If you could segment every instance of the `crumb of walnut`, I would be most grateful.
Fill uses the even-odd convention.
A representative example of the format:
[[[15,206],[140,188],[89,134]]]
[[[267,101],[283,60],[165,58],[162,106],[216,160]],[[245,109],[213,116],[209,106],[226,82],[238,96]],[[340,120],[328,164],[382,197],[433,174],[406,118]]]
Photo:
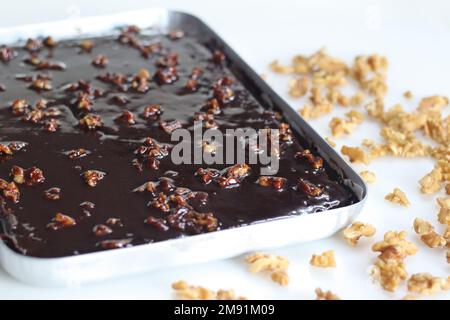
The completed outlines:
[[[355,246],[358,242],[361,237],[371,237],[375,234],[376,230],[371,224],[366,224],[358,221],[354,221],[351,225],[344,229],[342,233],[344,238],[350,245]]]
[[[316,296],[316,300],[341,300],[339,296],[330,291],[322,291],[322,289],[320,288],[316,288],[315,290]]]
[[[2,179],[0,179],[0,191],[1,189],[5,198],[14,202],[15,203],[19,202],[20,197],[20,193],[19,189],[14,181],[10,182],[8,182]]]
[[[374,280],[378,281],[384,290],[392,292],[395,291],[400,283],[401,282],[407,279],[407,273],[403,261],[391,260],[386,261],[380,258],[377,258],[371,271],[371,274]]]
[[[372,246],[372,250],[376,252],[380,252],[380,258],[387,260],[392,260],[390,259],[398,260],[403,258],[409,255],[414,255],[418,249],[415,244],[410,242],[406,240],[407,233],[404,231],[396,232],[398,231],[389,231],[385,233],[383,240],[376,243]]]
[[[98,183],[101,180],[105,178],[106,173],[98,170],[88,170],[84,172],[83,173],[82,175],[86,183],[91,187],[95,187]]]
[[[313,254],[310,261],[310,265],[317,267],[328,268],[332,268],[336,267],[336,263],[333,249],[328,251],[326,251],[319,255]]]
[[[438,277],[433,276],[428,273],[418,273],[412,275],[407,282],[408,291],[426,295],[430,295],[437,292],[450,290],[450,278]]]
[[[419,182],[421,186],[421,192],[425,194],[429,194],[437,192],[441,189],[441,180],[443,179],[442,172],[441,168],[437,167],[435,167],[432,171],[424,176]]]
[[[406,195],[403,191],[396,187],[393,191],[385,196],[385,199],[393,203],[396,203],[406,207],[410,205],[410,203],[406,196]]]
[[[346,146],[344,145],[341,149],[341,153],[349,158],[349,161],[353,163],[358,163],[367,164],[371,161],[368,155],[362,148],[358,147],[352,147]]]
[[[176,295],[179,300],[246,300],[246,298],[241,296],[236,296],[233,290],[225,290],[221,289],[216,292],[200,286],[196,286],[190,285],[186,282],[182,280],[172,283],[172,288],[176,291]]]
[[[52,230],[55,231],[65,228],[70,227],[72,227],[76,225],[76,220],[73,218],[67,215],[61,213],[57,213],[55,216],[47,226],[47,228]]]
[[[428,247],[433,248],[442,247],[446,245],[447,241],[444,237],[435,232],[434,227],[429,222],[419,218],[415,218],[413,226],[415,231],[420,237],[420,238]]]
[[[286,271],[282,270],[276,270],[278,271],[274,271],[271,275],[271,279],[275,282],[276,282],[282,286],[287,286],[289,283],[289,277]]]
[[[289,94],[294,97],[302,97],[308,92],[309,88],[309,81],[307,77],[300,77],[298,78],[289,80]]]
[[[372,171],[365,170],[360,172],[360,176],[362,177],[365,182],[369,183],[373,183],[377,180],[376,179],[375,173],[371,172]]]
[[[405,98],[410,99],[414,96],[413,95],[411,91],[409,90],[408,90],[404,92],[403,95]]]
[[[440,210],[438,214],[438,221],[442,224],[446,224],[450,226],[450,197],[446,197],[444,198],[437,198],[437,202],[440,207]]]
[[[330,138],[328,137],[326,137],[324,138],[327,143],[332,147],[334,148],[336,147],[336,143]]]
[[[289,282],[289,277],[287,273],[287,269],[289,265],[289,262],[286,258],[272,254],[257,252],[246,257],[245,261],[250,264],[249,269],[250,273],[257,273],[263,271],[271,271],[271,279],[276,282],[283,286],[287,285]]]
[[[446,253],[446,257],[447,263],[449,263],[450,265],[450,251],[447,251]]]

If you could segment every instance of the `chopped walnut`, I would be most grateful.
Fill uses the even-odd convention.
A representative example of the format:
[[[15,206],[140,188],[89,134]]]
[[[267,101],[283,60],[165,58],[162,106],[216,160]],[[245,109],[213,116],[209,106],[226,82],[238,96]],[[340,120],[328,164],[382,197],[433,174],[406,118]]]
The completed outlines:
[[[405,271],[405,267],[402,261],[392,260],[385,260],[377,258],[371,271],[372,276],[375,280],[379,281],[383,289],[387,290],[392,292],[396,290],[401,281],[407,280],[407,272]]]
[[[94,130],[103,126],[103,124],[100,116],[99,115],[89,114],[85,116],[79,121],[80,125],[84,127],[89,130]]]
[[[326,137],[324,138],[327,143],[332,147],[335,148],[337,146],[335,142],[330,138],[328,137]]]
[[[381,241],[376,243],[372,246],[372,250],[376,252],[381,252],[380,257],[385,260],[389,260],[392,259],[396,260],[401,259],[409,255],[414,255],[418,250],[416,246],[412,243],[405,240],[406,236],[407,235],[405,231],[398,232],[394,231],[389,231],[384,235],[384,239]]]
[[[69,227],[72,227],[76,225],[76,220],[71,217],[67,215],[65,215],[61,213],[57,213],[50,223],[46,225],[48,226],[46,227],[54,231]]]
[[[440,210],[438,214],[438,221],[442,224],[448,224],[446,225],[450,226],[450,197],[447,197],[443,198],[437,198],[437,202],[440,207]]]
[[[135,118],[133,113],[127,110],[124,110],[121,115],[115,118],[115,121],[119,123],[123,123],[125,124],[132,125],[136,123]]]
[[[419,218],[414,219],[414,228],[415,232],[419,235],[421,239],[428,247],[433,248],[442,247],[446,245],[447,241],[444,237],[436,233],[433,226],[429,222]]]
[[[82,148],[77,148],[79,149],[75,149],[65,152],[65,153],[68,157],[68,158],[72,160],[81,158],[87,156],[91,152],[87,150]]]
[[[370,159],[367,153],[362,149],[358,147],[349,147],[344,145],[341,149],[341,153],[347,156],[352,163],[359,163],[368,164],[370,160]]]
[[[371,237],[375,234],[376,230],[372,225],[363,223],[358,221],[355,221],[349,226],[343,230],[343,235],[345,239],[350,245],[355,246],[358,242],[361,237]]]
[[[333,250],[329,250],[319,255],[314,254],[311,258],[310,263],[312,266],[324,268],[332,268],[336,267],[336,263]]]
[[[286,178],[279,177],[265,176],[261,176],[257,181],[257,183],[261,186],[266,187],[270,186],[274,189],[277,190],[281,190],[285,187],[287,180]]]
[[[20,192],[17,186],[14,182],[8,182],[2,179],[0,179],[0,190],[2,190],[5,198],[14,202],[15,203],[19,202],[20,196]]]
[[[102,237],[100,236],[105,236],[112,233],[114,231],[109,227],[107,226],[102,224],[98,224],[93,227],[93,233],[97,236]]]
[[[297,186],[298,190],[299,190],[305,193],[309,196],[313,197],[317,197],[321,195],[323,192],[323,188],[312,183],[303,179],[299,179]]]
[[[315,291],[316,295],[316,300],[341,300],[338,296],[330,291],[323,291],[319,288],[318,287]]]
[[[432,171],[424,176],[419,182],[421,186],[421,192],[427,194],[429,194],[437,192],[441,189],[442,171],[439,167],[435,167]]]
[[[408,90],[409,91],[405,91],[403,94],[404,97],[408,99],[412,99],[413,97],[413,96],[412,92]]]
[[[305,149],[305,150],[298,152],[295,155],[296,158],[303,158],[307,160],[311,165],[313,168],[318,169],[323,167],[323,158],[322,158],[318,156],[314,156],[309,149]]]
[[[430,295],[437,292],[450,290],[450,278],[445,278],[435,277],[428,273],[418,273],[412,275],[408,280],[407,284],[409,292],[415,292],[421,294]]]
[[[360,176],[364,179],[365,182],[370,183],[374,183],[376,181],[376,177],[374,173],[370,171],[366,170],[360,172]]]
[[[44,191],[44,197],[49,200],[57,200],[61,199],[61,189],[57,187],[53,187]]]
[[[272,254],[268,254],[260,252],[257,252],[246,257],[245,260],[249,265],[250,263],[249,270],[252,273],[258,273],[262,271],[270,271],[272,280],[278,283],[283,286],[287,285],[289,282],[289,277],[286,271],[287,271],[289,265],[289,261],[284,257],[278,256]]]
[[[410,205],[410,203],[406,196],[406,194],[398,188],[394,188],[394,190],[390,193],[385,196],[385,199],[393,203],[396,203],[406,207]]]
[[[98,183],[101,180],[105,178],[106,173],[98,170],[88,170],[84,172],[83,173],[82,175],[86,183],[91,187],[95,187]]]
[[[356,128],[356,127],[362,123],[364,116],[359,111],[353,110],[345,114],[348,119],[344,119],[336,117],[330,121],[329,126],[331,129],[334,137],[338,137],[343,135],[352,133]]]
[[[33,186],[44,182],[45,180],[42,170],[36,167],[32,167],[27,169],[24,169],[18,166],[13,166],[11,170],[11,177],[12,175],[14,181],[19,184],[24,184],[28,186]]]
[[[156,104],[152,104],[145,107],[143,113],[142,112],[142,117],[145,119],[155,119],[162,114],[163,110],[161,106]]]
[[[108,56],[102,55],[97,55],[92,61],[92,65],[96,66],[94,67],[102,68],[106,67],[109,61],[107,57]]]
[[[190,285],[184,281],[178,281],[172,284],[172,288],[176,291],[177,298],[180,300],[246,300],[245,297],[236,296],[233,290],[223,290],[221,289],[216,292],[199,286],[194,286]]]
[[[289,82],[289,92],[291,96],[296,97],[302,97],[308,92],[309,88],[309,82],[308,78],[304,77],[299,77],[301,78],[291,79]]]

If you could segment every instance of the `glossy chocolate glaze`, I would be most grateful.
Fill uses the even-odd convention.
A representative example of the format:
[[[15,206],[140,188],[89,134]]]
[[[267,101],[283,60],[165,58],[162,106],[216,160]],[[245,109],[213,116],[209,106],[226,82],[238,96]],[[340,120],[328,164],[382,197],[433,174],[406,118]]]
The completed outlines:
[[[323,169],[315,170],[307,160],[296,158],[295,154],[303,149],[300,138],[294,137],[291,144],[283,143],[278,177],[286,178],[286,184],[282,190],[258,185],[260,165],[251,165],[250,174],[235,188],[223,188],[217,183],[206,184],[194,173],[200,168],[223,169],[231,165],[174,165],[168,156],[160,159],[159,169],[151,169],[144,161],[141,172],[132,163],[137,157],[134,152],[148,136],[171,149],[170,135],[161,128],[160,121],[180,120],[183,128],[193,129],[193,114],[205,110],[205,105],[213,95],[211,87],[225,75],[233,77],[225,63],[214,59],[211,49],[188,36],[173,40],[165,35],[141,35],[137,36],[140,44],[161,43],[162,50],[143,57],[137,45],[119,43],[116,36],[93,39],[94,46],[91,52],[80,51],[79,40],[59,42],[53,49],[43,48],[38,51],[39,57],[52,63],[65,63],[65,70],[39,70],[23,61],[31,56],[23,47],[14,47],[17,55],[14,59],[0,63],[0,83],[5,90],[0,92],[0,142],[20,141],[28,143],[26,147],[10,156],[1,155],[0,178],[8,182],[13,181],[10,172],[13,165],[28,168],[35,166],[43,171],[45,182],[32,186],[18,184],[20,199],[17,204],[2,195],[2,217],[5,241],[16,250],[27,255],[41,257],[57,257],[103,250],[112,246],[103,240],[125,240],[123,246],[136,245],[228,228],[349,205],[357,201],[353,192],[343,184],[340,177],[325,163]],[[231,86],[235,96],[233,101],[220,106],[221,113],[214,118],[221,131],[227,128],[278,128],[282,120],[267,114],[264,109],[236,79]],[[152,77],[147,92],[141,93],[130,88],[126,91],[96,78],[106,72],[121,73],[131,78],[141,69],[147,69],[153,77],[157,70],[156,61],[169,53],[178,53],[177,78],[172,84],[161,84]],[[11,102],[16,99],[25,99],[32,105],[41,98],[48,100],[47,108],[54,107],[62,113],[56,117],[61,126],[54,132],[44,132],[42,123],[36,124],[25,122],[11,113]],[[189,209],[169,201],[169,212],[164,212],[151,204],[160,192],[173,193],[158,186],[156,193],[132,191],[148,181],[158,181],[162,176],[172,179],[173,188],[180,187],[207,193],[208,199],[202,192],[189,201]],[[102,90],[103,94],[93,100],[91,112],[101,116],[103,127],[91,131],[80,127],[79,120],[87,113],[78,109],[76,103],[77,93],[66,89],[80,80],[88,82],[92,88]],[[190,209],[198,213],[211,213],[215,224],[183,227],[182,223],[168,224],[168,215],[178,210],[180,218]],[[48,91],[34,91],[21,75],[33,75],[50,73],[52,89]],[[54,230],[48,226],[58,212],[74,218],[77,225]],[[320,196],[311,196],[296,187],[300,177],[324,189]],[[87,170],[98,170],[107,174],[95,187],[88,186],[81,175]],[[141,116],[145,107],[152,104],[160,104],[164,112],[158,117],[146,120]],[[194,67],[202,69],[197,90],[192,92],[185,88]],[[134,114],[136,123],[131,125],[114,121],[126,109]],[[61,199],[49,200],[44,197],[44,191],[54,187],[61,188]],[[83,147],[90,152],[86,156],[71,160],[66,152]],[[109,221],[107,232],[95,234],[94,227],[107,222],[111,218],[118,218],[121,222],[114,225]],[[99,54],[106,55],[109,61],[104,68],[94,66],[91,62]],[[87,202],[95,203],[95,208],[80,204]]]

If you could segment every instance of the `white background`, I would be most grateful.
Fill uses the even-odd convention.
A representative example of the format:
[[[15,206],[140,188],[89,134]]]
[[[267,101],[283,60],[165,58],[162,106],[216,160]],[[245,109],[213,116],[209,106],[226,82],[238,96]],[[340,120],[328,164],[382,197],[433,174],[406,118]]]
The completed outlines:
[[[84,1],[33,1],[15,0],[2,3],[0,11],[0,28],[9,26],[155,7],[165,7],[187,11],[199,16],[221,35],[258,72],[268,74],[268,82],[296,109],[301,102],[289,98],[286,93],[286,77],[272,75],[267,69],[267,64],[276,58],[287,62],[295,53],[309,54],[324,46],[332,54],[351,61],[355,55],[375,52],[386,55],[390,60],[388,106],[400,101],[408,109],[414,108],[422,96],[437,94],[450,96],[450,2],[446,1],[264,1],[194,1],[140,1],[134,0]],[[288,258],[291,262],[290,270],[291,282],[288,287],[281,287],[270,281],[267,275],[248,274],[242,257],[211,263],[167,270],[119,279],[80,288],[54,289],[31,287],[16,281],[0,269],[0,298],[82,298],[135,298],[139,299],[174,298],[169,284],[179,279],[214,289],[233,288],[238,294],[257,299],[313,299],[315,288],[329,289],[346,299],[399,299],[405,294],[404,285],[394,294],[386,293],[370,281],[367,272],[376,255],[370,251],[370,245],[388,230],[407,230],[410,238],[420,249],[416,256],[405,259],[408,273],[427,272],[446,277],[450,270],[450,265],[445,263],[445,250],[427,248],[419,242],[412,231],[412,221],[417,215],[435,222],[438,208],[435,202],[436,195],[421,195],[417,181],[434,166],[430,158],[405,160],[388,158],[374,161],[368,167],[377,174],[377,182],[369,187],[369,200],[359,220],[371,222],[379,229],[373,239],[361,241],[357,248],[350,248],[339,235],[317,242],[290,246],[273,251]],[[375,122],[366,121],[352,136],[338,140],[338,146],[344,144],[355,145],[368,137],[377,139],[379,127]],[[332,249],[336,251],[337,269],[317,269],[309,266],[310,255]],[[397,186],[401,187],[409,197],[412,204],[408,209],[383,201],[384,195]],[[311,123],[324,136],[330,135],[327,125],[331,115]],[[404,99],[401,93],[410,89],[415,97],[411,102]],[[450,299],[449,293],[432,296],[441,299]],[[342,108],[334,114],[341,114],[346,110]],[[359,172],[365,166],[356,166]]]

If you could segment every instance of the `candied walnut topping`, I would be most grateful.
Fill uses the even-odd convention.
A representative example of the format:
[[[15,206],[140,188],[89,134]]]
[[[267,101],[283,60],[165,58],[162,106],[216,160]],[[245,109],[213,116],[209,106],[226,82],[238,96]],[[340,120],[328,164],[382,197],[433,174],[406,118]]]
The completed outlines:
[[[20,196],[20,192],[17,186],[14,182],[8,182],[2,179],[0,179],[0,191],[1,189],[5,198],[14,202],[15,203],[19,202]]]
[[[117,218],[108,218],[106,221],[106,225],[110,226],[111,227],[123,227],[123,223],[122,223],[121,219]]]
[[[100,241],[97,245],[103,249],[117,249],[121,248],[130,247],[131,245],[132,239],[128,239],[122,239],[106,240]]]
[[[18,54],[14,49],[4,46],[0,46],[0,61],[4,62],[8,62],[15,58]]]
[[[165,219],[153,217],[154,216],[149,216],[145,221],[146,224],[153,226],[162,231],[166,231],[169,230],[169,225],[168,227],[167,222]]]
[[[410,205],[410,203],[406,196],[406,194],[398,188],[394,188],[394,190],[390,193],[385,196],[385,199],[393,203],[396,203],[401,205],[402,206],[406,207]]]
[[[374,279],[380,282],[381,286],[388,291],[395,291],[401,281],[406,280],[408,275],[405,269],[404,260],[406,256],[413,255],[418,251],[417,247],[412,243],[405,240],[406,236],[406,232],[404,231],[399,232],[393,231],[389,231],[384,235],[384,239],[381,241],[376,243],[372,246],[372,250],[380,253],[374,264],[374,266],[371,272]]]
[[[75,219],[67,215],[58,212],[49,224],[47,224],[47,228],[48,228],[55,231],[65,228],[72,227],[76,225],[76,223]]]
[[[97,55],[92,61],[92,65],[99,68],[104,68],[109,62],[109,60],[106,55]]]
[[[98,115],[92,114],[88,114],[81,119],[80,118],[79,124],[83,127],[89,130],[94,130],[103,126],[103,123],[101,117]]]
[[[246,257],[245,260],[249,265],[249,271],[252,273],[258,273],[262,271],[269,271],[271,274],[271,279],[276,282],[282,286],[286,286],[289,282],[289,277],[287,273],[289,262],[286,258],[272,254],[257,252]]]
[[[160,144],[155,140],[151,138],[146,138],[141,146],[137,148],[134,152],[139,158],[133,160],[133,165],[137,167],[138,170],[142,171],[144,163],[149,168],[156,170],[159,168],[160,160],[169,155],[168,146]]]
[[[167,216],[167,221],[170,227],[176,230],[184,231],[190,234],[198,234],[204,232],[211,232],[217,230],[219,227],[219,222],[217,218],[211,213],[199,213],[192,209],[185,207],[178,207],[175,212]]]
[[[308,181],[301,178],[300,178],[297,184],[297,189],[305,193],[309,196],[313,197],[317,197],[321,195],[323,192],[323,188],[312,183]]]
[[[183,30],[177,29],[169,32],[168,37],[172,40],[178,40],[184,37],[185,34]]]
[[[214,63],[219,64],[220,64],[226,60],[226,56],[225,55],[222,51],[218,50],[216,50],[213,52],[213,56],[212,59]]]
[[[102,181],[106,175],[106,173],[98,170],[88,170],[84,172],[83,173],[82,175],[86,183],[91,187],[95,187],[101,179]]]
[[[437,292],[450,290],[450,277],[446,278],[442,277],[443,278],[433,276],[428,273],[418,273],[413,275],[407,280],[408,291],[426,295],[430,295]]]
[[[375,173],[371,172],[372,171],[364,170],[366,171],[362,171],[359,173],[362,178],[363,178],[365,182],[369,183],[373,183],[377,180],[376,179]]]
[[[163,113],[163,109],[160,105],[154,104],[153,104],[145,107],[143,113],[142,112],[142,117],[147,120],[151,119],[155,120],[156,119]]]
[[[53,187],[44,191],[44,197],[49,200],[53,200],[53,201],[61,199],[62,195],[61,193],[61,189],[57,187]]]
[[[375,234],[376,230],[371,224],[366,224],[358,221],[354,221],[351,225],[344,229],[342,233],[344,238],[350,245],[355,246],[358,242],[361,237],[371,237]]]
[[[115,118],[115,121],[119,123],[123,123],[125,124],[132,125],[136,123],[135,117],[133,113],[127,110],[124,110],[121,115]]]
[[[30,88],[33,89],[37,91],[50,91],[52,88],[51,79],[47,76],[41,75],[37,75],[37,77],[33,80],[32,81],[30,85]]]
[[[271,186],[273,189],[278,190],[283,190],[287,182],[287,179],[282,177],[265,176],[261,176],[256,182],[257,183],[261,186],[266,187]]]
[[[162,121],[159,122],[159,125],[166,133],[171,134],[174,130],[182,128],[182,124],[181,121],[177,120],[175,120],[170,122]]]
[[[65,153],[69,159],[73,160],[82,158],[90,154],[90,151],[83,148],[77,148],[79,149],[75,149],[65,152]]]
[[[173,282],[172,287],[176,292],[177,299],[182,300],[246,300],[246,298],[241,296],[237,296],[233,290],[223,290],[221,289],[216,292],[210,290],[203,287],[190,285],[184,281]]]
[[[155,74],[155,78],[159,84],[170,84],[174,82],[178,79],[178,73],[176,67],[166,67],[168,68],[163,68],[158,70]]]
[[[332,268],[336,267],[336,263],[333,249],[328,251],[326,251],[319,255],[313,254],[311,258],[310,263],[312,266],[324,268]]]
[[[93,232],[96,236],[100,237],[105,236],[112,233],[113,231],[111,228],[106,225],[102,224],[98,224],[93,227]]]
[[[56,132],[58,129],[60,125],[60,122],[57,120],[52,118],[50,119],[45,121],[43,126],[43,130],[47,132]]]
[[[318,156],[314,156],[309,149],[305,149],[305,150],[298,152],[295,155],[295,157],[299,158],[303,158],[307,160],[311,165],[314,169],[319,169],[323,167],[323,158],[322,158]]]
[[[440,235],[435,231],[433,226],[429,222],[419,218],[415,218],[413,226],[415,231],[420,237],[420,238],[428,247],[433,248],[441,247],[445,246],[447,242],[446,238]]]
[[[52,48],[56,46],[57,44],[55,40],[50,36],[46,36],[48,37],[45,37],[43,41],[43,45],[49,48]]]
[[[24,184],[28,186],[33,186],[44,182],[45,180],[42,170],[36,167],[33,167],[26,169],[14,165],[11,170],[11,175],[14,181],[19,184]]]
[[[11,105],[11,110],[12,114],[16,116],[23,115],[29,112],[29,110],[31,107],[26,100],[22,99],[17,99],[13,101]]]
[[[315,291],[316,295],[316,300],[341,300],[338,296],[330,291],[323,291],[319,288],[318,287]]]

